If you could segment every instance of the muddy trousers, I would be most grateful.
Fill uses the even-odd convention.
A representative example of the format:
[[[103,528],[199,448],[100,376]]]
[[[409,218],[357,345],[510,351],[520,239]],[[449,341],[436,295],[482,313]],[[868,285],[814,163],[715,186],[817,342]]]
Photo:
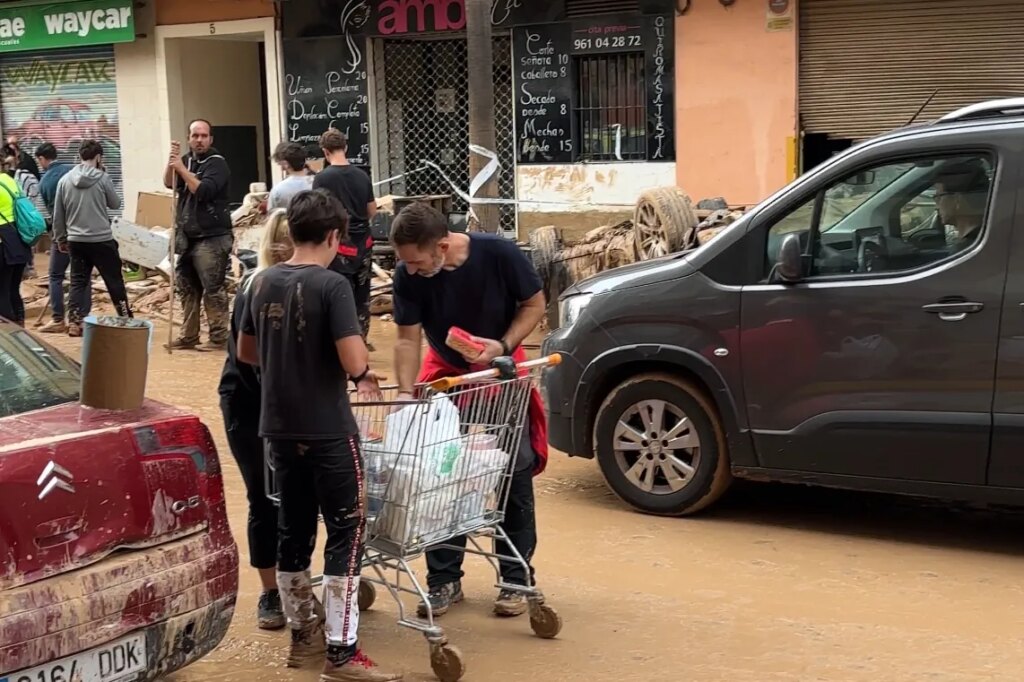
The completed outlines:
[[[529,565],[536,549],[537,537],[532,468],[526,468],[514,473],[511,481],[505,520],[502,526],[512,542]],[[428,571],[428,587],[432,589],[460,580],[464,575],[462,566],[465,556],[464,552],[452,549],[437,549],[426,552]],[[521,562],[501,560],[499,564],[502,582],[515,585],[527,585],[527,578]],[[505,542],[494,542],[494,553],[503,556],[513,556]],[[466,547],[467,537],[462,536],[445,543],[459,547]],[[530,585],[534,585],[534,569],[530,564]]]
[[[199,342],[200,330],[201,303],[205,308],[209,332],[209,342],[216,344],[225,343],[230,335],[228,324],[229,299],[225,286],[233,240],[233,236],[229,234],[186,241],[185,249],[180,253],[176,269],[176,287],[182,301],[183,319],[180,335],[181,340],[188,343]]]
[[[276,568],[278,545],[278,508],[267,496],[266,465],[264,453],[264,442],[258,432],[260,410],[258,406],[240,404],[222,397],[221,407],[228,443],[246,488],[249,509],[247,526],[250,564],[255,569]]]
[[[328,535],[324,555],[324,587],[325,629],[329,649],[343,649],[342,656],[345,660],[356,652],[359,619],[358,588],[365,529],[364,488],[361,454],[357,436],[345,439],[300,441],[288,440],[270,440],[269,445],[280,497],[279,517],[278,582],[285,614],[292,629],[304,629],[316,623],[309,569],[316,540],[318,516],[321,512]]]
[[[89,308],[86,298],[90,295],[90,281],[94,267],[98,271],[106,286],[117,315],[123,317],[132,317],[122,271],[122,265],[116,240],[109,240],[102,242],[69,242],[70,260],[70,290],[68,312],[68,321],[73,324],[80,324]]]

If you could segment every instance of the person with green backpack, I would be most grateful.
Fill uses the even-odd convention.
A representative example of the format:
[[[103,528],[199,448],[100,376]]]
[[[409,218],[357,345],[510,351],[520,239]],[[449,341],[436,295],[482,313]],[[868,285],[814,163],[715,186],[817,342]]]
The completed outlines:
[[[25,269],[32,259],[31,248],[21,239],[16,220],[16,203],[18,198],[22,198],[20,189],[12,174],[14,170],[4,163],[4,172],[0,173],[0,316],[23,327],[25,320],[25,307],[20,292],[20,286]]]

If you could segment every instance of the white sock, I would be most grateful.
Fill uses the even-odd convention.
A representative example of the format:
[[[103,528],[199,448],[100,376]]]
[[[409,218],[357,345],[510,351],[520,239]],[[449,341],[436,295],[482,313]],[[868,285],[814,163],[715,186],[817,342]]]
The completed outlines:
[[[291,572],[277,571],[276,576],[284,613],[291,629],[303,629],[316,624],[317,618],[314,607],[314,602],[310,570],[299,572]]]
[[[358,600],[359,576],[352,577],[324,576],[324,603],[326,614],[326,636],[328,644],[351,646],[356,644],[358,640],[359,611]]]

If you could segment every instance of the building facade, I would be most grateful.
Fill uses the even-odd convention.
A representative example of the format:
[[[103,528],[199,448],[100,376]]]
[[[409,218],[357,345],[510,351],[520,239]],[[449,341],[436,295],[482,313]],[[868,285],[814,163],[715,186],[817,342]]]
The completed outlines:
[[[908,123],[932,120],[961,106],[988,99],[1024,95],[1024,77],[1018,40],[1024,29],[1024,3],[1013,0],[691,0],[680,0],[676,26],[678,155],[677,183],[695,198],[723,195],[732,204],[754,204],[794,177],[857,142]]]
[[[275,173],[269,161],[270,150],[281,138],[281,83],[275,4],[267,0],[159,0],[155,3],[139,3],[132,0],[67,0],[53,3],[11,2],[0,4],[0,126],[5,136],[15,135],[30,154],[41,141],[55,144],[62,160],[74,162],[81,139],[94,137],[104,145],[106,164],[123,199],[122,215],[134,219],[138,192],[160,191],[171,139],[185,141],[188,120],[208,117],[214,124],[215,143],[228,157],[234,173],[233,198],[239,202],[252,181],[271,181]]]
[[[508,201],[501,209],[501,229],[511,235],[545,223],[585,229],[613,220],[605,214],[627,212],[642,188],[675,182],[674,20],[671,0],[556,0],[544,3],[495,0],[492,9],[495,150],[490,150],[500,163],[497,179],[500,197]],[[466,210],[457,193],[468,191],[468,72],[472,68],[465,40],[466,16],[463,0],[323,0],[319,2],[291,2],[282,4],[286,138],[306,144],[314,154],[317,136],[330,125],[348,134],[351,160],[371,173],[382,195],[455,194],[455,210]]]

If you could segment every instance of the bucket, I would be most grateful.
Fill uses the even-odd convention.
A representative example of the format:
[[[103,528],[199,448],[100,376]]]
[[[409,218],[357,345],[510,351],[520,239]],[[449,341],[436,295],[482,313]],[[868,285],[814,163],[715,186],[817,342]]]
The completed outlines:
[[[153,327],[151,321],[113,316],[91,316],[84,319],[80,397],[81,404],[92,408],[108,410],[132,410],[140,408],[144,402],[150,343]]]

